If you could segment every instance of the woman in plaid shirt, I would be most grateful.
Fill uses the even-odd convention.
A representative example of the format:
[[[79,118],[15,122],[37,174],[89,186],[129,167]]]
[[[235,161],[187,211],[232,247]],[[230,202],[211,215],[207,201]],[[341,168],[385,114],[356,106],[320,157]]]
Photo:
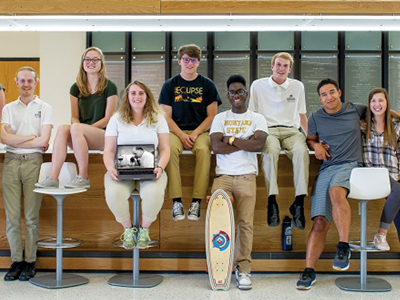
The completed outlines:
[[[366,124],[363,131],[363,158],[365,167],[384,167],[388,169],[390,175],[391,191],[390,195],[386,198],[386,202],[381,216],[380,227],[374,238],[375,247],[381,250],[389,250],[390,248],[386,240],[386,236],[392,222],[396,218],[395,223],[396,227],[400,232],[400,223],[396,222],[400,219],[400,185],[399,181],[400,177],[399,172],[400,153],[399,148],[400,126],[400,122],[397,118],[392,118],[390,110],[390,102],[387,91],[382,88],[374,88],[370,93],[368,99],[369,111],[368,109]]]

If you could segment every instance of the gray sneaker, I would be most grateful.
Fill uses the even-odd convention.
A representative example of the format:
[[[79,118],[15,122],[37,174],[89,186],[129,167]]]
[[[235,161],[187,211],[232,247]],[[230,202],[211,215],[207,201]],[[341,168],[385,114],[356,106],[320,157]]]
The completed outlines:
[[[134,234],[139,230],[135,227],[130,227],[132,228],[125,228],[124,232],[122,233],[120,238],[123,243],[123,245],[125,249],[132,249],[137,246],[136,245],[135,237]]]
[[[35,184],[35,187],[40,188],[57,188],[59,187],[59,183],[54,180],[51,176],[47,176],[44,180]]]
[[[68,188],[90,188],[90,183],[89,179],[85,179],[82,177],[78,175],[70,182],[63,187]]]
[[[185,215],[183,205],[181,202],[174,201],[173,204],[172,212],[173,220],[177,221],[185,219]]]

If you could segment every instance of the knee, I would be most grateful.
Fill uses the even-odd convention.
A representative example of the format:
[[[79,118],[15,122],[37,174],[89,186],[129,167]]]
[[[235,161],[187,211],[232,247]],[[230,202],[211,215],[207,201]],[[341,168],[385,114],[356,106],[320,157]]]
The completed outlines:
[[[72,126],[64,124],[59,126],[57,131],[56,138],[60,137],[63,138],[67,138],[70,134],[70,127]]]
[[[313,221],[313,224],[312,231],[319,233],[326,233],[328,230],[330,226],[330,224],[326,218],[322,216],[316,216]]]
[[[83,132],[84,127],[86,124],[79,123],[76,123],[72,124],[70,130],[72,139],[73,138],[77,136],[82,134]]]

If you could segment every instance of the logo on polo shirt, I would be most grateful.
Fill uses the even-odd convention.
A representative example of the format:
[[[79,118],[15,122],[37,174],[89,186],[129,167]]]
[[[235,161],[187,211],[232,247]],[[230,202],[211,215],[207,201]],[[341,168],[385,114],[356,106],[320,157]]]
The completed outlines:
[[[287,99],[287,101],[295,101],[296,99],[292,96],[294,95],[290,95]]]
[[[38,111],[35,115],[34,113],[34,117],[37,118],[41,118],[41,111]]]

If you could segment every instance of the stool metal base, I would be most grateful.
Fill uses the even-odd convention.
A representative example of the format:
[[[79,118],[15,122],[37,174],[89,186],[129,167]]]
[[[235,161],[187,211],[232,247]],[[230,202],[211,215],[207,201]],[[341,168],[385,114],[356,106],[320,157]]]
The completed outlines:
[[[360,281],[360,277],[341,277],[336,279],[336,285],[341,289],[346,291],[365,292],[388,292],[392,290],[390,283],[383,279],[379,278],[371,277],[366,277],[366,285],[361,285]]]
[[[146,275],[140,274],[138,280],[133,280],[133,274],[129,274],[125,275],[116,275],[109,279],[108,284],[112,285],[113,286],[128,287],[135,288],[150,288],[156,286],[162,282],[164,278],[160,275]]]
[[[32,278],[28,281],[31,283],[40,287],[50,289],[55,289],[71,287],[86,284],[90,281],[85,277],[73,274],[62,274],[62,280],[57,280],[56,278],[56,274],[51,274],[49,275],[41,276]]]

